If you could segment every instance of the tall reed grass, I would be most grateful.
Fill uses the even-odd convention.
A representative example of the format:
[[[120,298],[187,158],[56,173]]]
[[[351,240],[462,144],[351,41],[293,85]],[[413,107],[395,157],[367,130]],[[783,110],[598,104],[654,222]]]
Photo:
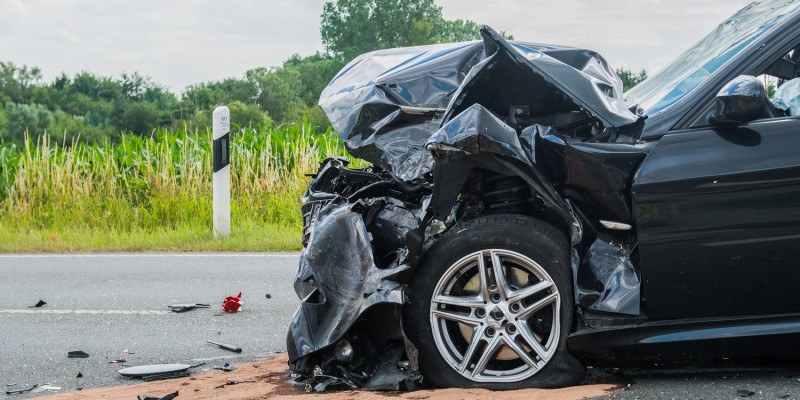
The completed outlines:
[[[128,134],[116,145],[90,145],[63,139],[58,143],[46,135],[36,142],[26,141],[22,148],[0,147],[0,223],[7,231],[68,233],[72,231],[91,232],[101,239],[106,231],[109,237],[127,232],[138,232],[145,236],[150,232],[188,230],[210,236],[212,223],[212,141],[210,132],[196,132],[158,130],[146,138]],[[308,123],[242,129],[231,134],[232,232],[236,232],[237,224],[249,227],[249,234],[258,234],[260,226],[294,235],[301,229],[300,199],[308,182],[304,174],[315,171],[319,161],[330,155],[346,155],[341,142],[333,132],[315,133]],[[192,244],[187,242],[185,249],[193,249]]]

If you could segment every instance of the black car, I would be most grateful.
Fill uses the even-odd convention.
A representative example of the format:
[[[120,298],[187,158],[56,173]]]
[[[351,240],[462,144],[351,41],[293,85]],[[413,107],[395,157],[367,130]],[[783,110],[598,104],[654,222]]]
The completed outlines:
[[[751,3],[666,67],[623,95],[620,80],[601,56],[586,49],[508,41],[486,26],[482,30],[483,41],[375,51],[353,60],[332,80],[319,101],[351,155],[371,162],[371,168],[352,169],[344,159],[325,159],[304,196],[304,246],[295,287],[302,302],[291,324],[287,340],[291,368],[300,381],[318,390],[331,386],[394,389],[422,384],[500,389],[565,386],[582,380],[585,366],[633,366],[694,365],[715,359],[799,355],[800,325],[800,121],[797,116],[800,48],[800,3],[782,0]]]

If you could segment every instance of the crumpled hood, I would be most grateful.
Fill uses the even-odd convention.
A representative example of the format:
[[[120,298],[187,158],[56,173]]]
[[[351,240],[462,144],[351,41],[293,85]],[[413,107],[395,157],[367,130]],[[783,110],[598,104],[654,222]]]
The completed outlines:
[[[617,128],[636,122],[638,118],[627,109],[622,99],[622,82],[599,54],[583,49],[507,41],[489,27],[481,29],[483,41],[467,42],[382,50],[361,55],[343,68],[321,94],[319,103],[351,154],[388,170],[401,179],[408,181],[418,179],[431,170],[433,159],[424,146],[433,133],[449,120],[476,103],[501,116],[507,115],[512,107],[525,106],[531,117],[545,117],[561,113],[582,113],[608,128]]]

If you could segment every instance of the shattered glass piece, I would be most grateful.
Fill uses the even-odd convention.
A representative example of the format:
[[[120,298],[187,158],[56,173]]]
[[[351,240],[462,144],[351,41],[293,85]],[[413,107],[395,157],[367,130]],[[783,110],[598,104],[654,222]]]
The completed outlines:
[[[70,358],[88,358],[89,356],[89,354],[83,351],[69,351],[67,357]]]

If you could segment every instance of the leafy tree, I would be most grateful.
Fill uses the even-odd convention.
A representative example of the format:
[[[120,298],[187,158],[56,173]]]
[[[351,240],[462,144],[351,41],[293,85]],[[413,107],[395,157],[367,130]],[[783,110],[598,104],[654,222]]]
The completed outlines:
[[[115,122],[118,130],[125,132],[132,132],[141,135],[148,134],[158,126],[159,114],[158,110],[152,103],[142,102],[130,102],[121,107],[121,114]]]
[[[31,137],[37,137],[45,133],[50,131],[54,121],[53,113],[41,105],[37,104],[28,104],[6,103],[5,112],[6,125],[4,131],[4,141],[19,144],[23,143],[25,133],[28,132]]]
[[[29,68],[25,66],[18,67],[14,64],[10,62],[0,62],[0,101],[9,101],[17,103],[26,103],[30,100],[30,96],[35,84],[40,81],[42,77],[40,68],[35,67]]]
[[[246,104],[237,100],[235,100],[227,104],[230,111],[230,120],[233,128],[246,128],[251,127],[256,128],[273,122],[267,113],[263,111],[255,104]],[[187,128],[190,130],[208,130],[212,128],[212,115],[213,109],[209,108],[196,111],[193,117],[189,122]]]
[[[628,90],[640,82],[647,78],[647,74],[646,70],[642,69],[639,73],[634,73],[629,69],[622,67],[616,69],[615,73],[619,76],[623,83],[623,92]]]
[[[304,107],[306,105],[301,96],[304,87],[298,71],[294,69],[280,68],[275,69],[257,68],[246,71],[245,79],[253,84],[257,89],[257,96],[256,100],[257,104],[271,116],[281,121],[286,121],[295,109]]]
[[[477,23],[467,20],[446,21],[442,15],[441,7],[436,5],[433,0],[339,0],[335,2],[326,2],[323,9],[321,27],[322,42],[328,52],[338,58],[348,60],[366,52],[379,49],[475,39],[480,39]]]
[[[317,53],[314,55],[301,58],[298,54],[294,54],[284,62],[283,68],[297,70],[303,88],[300,93],[300,97],[306,105],[312,106],[316,104],[322,91],[333,78],[344,66],[345,63],[341,60]]]

